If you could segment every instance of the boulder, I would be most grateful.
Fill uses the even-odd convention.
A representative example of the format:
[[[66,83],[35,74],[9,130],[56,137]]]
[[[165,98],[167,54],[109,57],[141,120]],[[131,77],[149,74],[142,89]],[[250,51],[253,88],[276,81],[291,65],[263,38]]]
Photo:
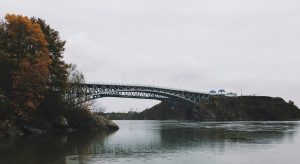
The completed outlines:
[[[102,116],[94,114],[93,117],[93,119],[97,121],[97,125],[98,127],[102,127],[103,129],[114,130],[118,130],[119,128],[117,124],[110,120]]]
[[[30,126],[24,125],[23,128],[24,132],[28,134],[43,134],[43,131],[39,129],[34,128]]]
[[[0,120],[0,136],[21,136],[25,134],[16,126],[11,122],[8,120]]]
[[[119,129],[118,125],[114,122],[108,119],[106,119],[108,128],[110,130],[118,130]]]
[[[104,117],[96,115],[93,115],[93,118],[96,122],[98,127],[99,126],[103,128],[105,128],[107,125],[107,123]]]
[[[23,136],[24,134],[20,129],[14,126],[15,127],[13,127],[9,129],[8,128],[7,134],[10,136]]]
[[[93,113],[87,110],[74,110],[68,113],[67,113],[66,117],[68,121],[69,125],[69,127],[76,129],[91,130],[114,130],[118,129],[118,126],[114,123],[110,121],[108,121],[108,119],[104,117]]]
[[[52,123],[54,127],[61,128],[67,128],[69,126],[67,121],[65,117],[61,116],[53,116],[51,119],[51,123]]]

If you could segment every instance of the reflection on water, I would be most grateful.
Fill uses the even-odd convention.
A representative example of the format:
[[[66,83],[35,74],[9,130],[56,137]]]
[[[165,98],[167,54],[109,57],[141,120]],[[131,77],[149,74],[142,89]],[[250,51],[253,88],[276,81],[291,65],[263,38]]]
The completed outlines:
[[[8,138],[0,140],[0,163],[30,163],[34,164],[47,163],[135,163],[199,163],[199,161],[206,163],[263,163],[261,164],[270,163],[274,164],[278,163],[298,163],[300,159],[297,153],[300,146],[299,126],[300,122],[193,122],[160,121],[116,121],[120,128],[120,130],[114,133],[101,132],[93,133],[86,132],[74,133],[67,135],[33,136],[17,138]]]

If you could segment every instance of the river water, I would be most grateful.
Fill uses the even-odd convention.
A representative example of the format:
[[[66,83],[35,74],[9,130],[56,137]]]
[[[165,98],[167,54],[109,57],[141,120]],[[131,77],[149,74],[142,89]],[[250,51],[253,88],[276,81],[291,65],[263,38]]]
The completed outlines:
[[[34,136],[1,139],[0,144],[0,164],[7,164],[21,163],[28,164],[43,164],[47,163],[56,164],[82,164],[86,163],[91,164],[103,164],[107,163],[118,164],[150,164],[154,163],[163,164],[200,164],[198,163],[210,164],[300,164],[300,122],[190,122],[168,121],[114,121],[120,126],[120,130],[113,133],[100,132],[94,133],[86,132],[74,133],[66,135]]]

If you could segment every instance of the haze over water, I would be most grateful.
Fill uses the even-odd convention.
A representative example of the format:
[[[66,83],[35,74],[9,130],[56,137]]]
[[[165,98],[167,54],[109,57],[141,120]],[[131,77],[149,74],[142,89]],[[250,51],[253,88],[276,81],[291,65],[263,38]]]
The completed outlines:
[[[34,136],[18,138],[3,139],[0,143],[0,163],[29,163],[33,164],[44,163],[91,163],[89,164],[104,163],[122,164],[131,163],[137,164],[144,163],[173,164],[192,163],[227,164],[266,164],[270,163],[275,164],[280,164],[284,163],[295,164],[299,163],[300,159],[298,152],[300,145],[300,122],[189,122],[167,121],[116,121],[120,127],[120,130],[110,134],[106,132],[91,133],[83,132],[66,135],[42,136]]]

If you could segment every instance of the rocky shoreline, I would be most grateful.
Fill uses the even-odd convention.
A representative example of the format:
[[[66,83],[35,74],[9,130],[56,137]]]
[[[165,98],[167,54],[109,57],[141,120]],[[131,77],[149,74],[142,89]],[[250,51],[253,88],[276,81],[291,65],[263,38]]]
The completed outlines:
[[[9,119],[0,120],[0,137],[20,136],[29,135],[43,135],[55,133],[68,133],[78,131],[101,131],[99,130],[108,131],[114,131],[119,129],[118,125],[112,121],[102,116],[97,115],[91,113],[90,115],[86,115],[82,117],[80,121],[84,122],[78,122],[76,125],[72,122],[79,121],[79,120],[73,120],[67,117],[63,116],[55,116],[48,120],[39,121],[39,125],[35,125],[38,123],[29,124],[22,122],[7,120]]]

